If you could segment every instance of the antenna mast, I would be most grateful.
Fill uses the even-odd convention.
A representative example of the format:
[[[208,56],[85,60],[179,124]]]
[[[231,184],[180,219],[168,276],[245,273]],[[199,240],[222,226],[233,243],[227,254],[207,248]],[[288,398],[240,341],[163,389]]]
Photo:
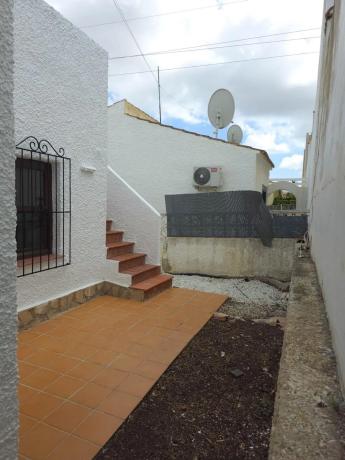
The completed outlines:
[[[162,121],[161,108],[161,94],[160,77],[160,70],[158,65],[157,69],[158,77],[158,88],[159,106],[159,119],[160,125]]]

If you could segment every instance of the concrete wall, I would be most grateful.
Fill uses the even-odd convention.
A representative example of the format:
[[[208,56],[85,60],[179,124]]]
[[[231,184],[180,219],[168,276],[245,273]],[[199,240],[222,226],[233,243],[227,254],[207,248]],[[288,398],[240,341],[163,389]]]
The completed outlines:
[[[16,309],[16,275],[15,271],[16,255],[15,230],[16,218],[14,194],[15,174],[14,133],[13,100],[13,0],[1,0],[0,5],[0,54],[1,58],[0,75],[0,210],[0,345],[0,458],[4,459],[13,460],[17,459],[17,436],[18,420],[16,390],[17,384],[16,341],[17,320]]]
[[[218,238],[168,237],[163,252],[163,269],[171,273],[198,274],[231,277],[269,277],[284,280],[290,279],[295,252],[295,239],[274,239],[272,248],[264,247],[260,239],[248,238]]]
[[[17,142],[30,135],[50,140],[55,147],[65,147],[66,155],[72,159],[72,265],[17,279],[18,309],[25,309],[104,280],[105,260],[106,180],[106,124],[107,90],[107,54],[83,33],[77,29],[53,9],[41,0],[15,0],[15,138]],[[83,164],[95,167],[96,171],[92,174],[80,171]]]
[[[124,101],[108,107],[108,161],[110,166],[133,187],[153,206],[161,213],[165,213],[165,204],[164,195],[169,194],[196,193],[197,191],[193,185],[193,168],[201,166],[219,166],[223,168],[223,185],[218,191],[245,190],[251,190],[262,191],[262,180],[267,184],[270,164],[266,159],[266,175],[261,181],[257,181],[257,171],[256,161],[257,156],[262,154],[257,150],[218,141],[145,121],[124,114]]]
[[[344,2],[336,0],[333,18],[329,19],[322,29],[322,50],[320,60],[320,71],[311,148],[309,152],[308,179],[310,190],[309,196],[310,204],[310,231],[312,247],[312,255],[315,261],[320,282],[329,318],[333,341],[338,363],[341,381],[345,392],[345,242],[344,238],[345,216],[345,155],[344,151],[345,139],[345,8]]]

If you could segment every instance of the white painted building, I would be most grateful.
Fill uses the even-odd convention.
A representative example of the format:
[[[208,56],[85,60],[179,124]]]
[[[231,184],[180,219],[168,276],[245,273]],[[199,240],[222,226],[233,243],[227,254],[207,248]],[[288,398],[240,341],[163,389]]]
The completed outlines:
[[[165,125],[161,125],[155,120],[125,100],[114,104],[108,108],[108,165],[152,206],[161,214],[165,213],[165,194],[200,193],[193,185],[193,173],[195,167],[222,167],[222,184],[218,191],[252,190],[262,192],[269,184],[269,172],[274,166],[270,159],[265,151],[242,145],[231,144],[225,141],[186,131]]]
[[[322,29],[322,39],[317,96],[311,142],[308,142],[308,162],[307,167],[308,189],[308,203],[310,210],[310,231],[312,254],[317,267],[318,275],[327,309],[334,347],[338,362],[340,379],[345,392],[345,241],[344,237],[345,215],[345,154],[344,150],[345,142],[345,83],[344,79],[345,65],[345,4],[340,0],[326,0],[324,10],[324,21]]]
[[[62,222],[53,215],[50,227],[50,252],[55,253],[55,240],[60,263],[62,259],[62,238],[64,241],[64,255],[67,262],[70,250],[72,264],[17,278],[18,311],[24,310],[105,280],[106,164],[105,160],[106,146],[107,74],[107,53],[42,0],[15,0],[14,18],[15,44],[15,83],[14,100],[15,122],[15,139],[16,145],[29,135],[39,139],[47,139],[57,151],[62,146],[65,150],[65,157],[71,158],[71,229],[67,213],[64,224],[64,238],[62,236]],[[62,181],[61,177],[62,159],[53,155],[49,160],[51,165],[51,200],[54,210],[62,211]],[[65,196],[65,213],[69,208],[68,167],[64,174]],[[47,165],[48,157],[34,152],[33,159]],[[17,170],[17,202],[19,193],[21,172]],[[40,269],[38,257],[35,252],[34,272]],[[30,241],[26,241],[24,250],[30,258]],[[26,233],[40,231],[27,224]],[[17,232],[21,231],[19,210]],[[54,268],[54,257],[50,264]],[[24,194],[30,193],[24,187]],[[30,152],[26,152],[25,156],[30,157]],[[28,213],[25,219],[31,219]],[[22,154],[17,149],[17,156]],[[18,256],[22,258],[20,249]],[[21,275],[21,265],[18,270]]]
[[[13,147],[14,143],[13,88],[13,0],[1,0],[0,5],[0,54],[1,58],[0,73],[0,197],[1,222],[0,229],[0,415],[0,458],[12,460],[17,459],[17,442],[18,414],[16,393],[17,381],[16,346],[17,320],[16,304],[15,241],[15,225],[16,219],[14,193],[14,169],[15,155]]]

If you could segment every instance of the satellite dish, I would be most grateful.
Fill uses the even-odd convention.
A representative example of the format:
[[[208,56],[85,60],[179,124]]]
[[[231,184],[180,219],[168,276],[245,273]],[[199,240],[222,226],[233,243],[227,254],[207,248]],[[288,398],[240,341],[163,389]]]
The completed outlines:
[[[233,143],[240,144],[243,138],[243,132],[240,126],[236,125],[232,125],[229,129],[227,134],[227,138],[230,143]]]
[[[216,129],[215,135],[217,136],[219,129],[222,129],[229,125],[233,118],[235,110],[235,104],[234,99],[232,95],[229,90],[223,89],[219,89],[214,92],[210,99],[208,106],[208,116],[211,123]]]

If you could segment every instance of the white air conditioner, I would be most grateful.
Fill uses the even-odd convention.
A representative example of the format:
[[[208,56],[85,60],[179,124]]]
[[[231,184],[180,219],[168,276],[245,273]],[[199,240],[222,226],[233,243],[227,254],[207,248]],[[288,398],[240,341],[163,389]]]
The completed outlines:
[[[193,181],[196,188],[219,188],[222,184],[222,167],[194,167]]]

